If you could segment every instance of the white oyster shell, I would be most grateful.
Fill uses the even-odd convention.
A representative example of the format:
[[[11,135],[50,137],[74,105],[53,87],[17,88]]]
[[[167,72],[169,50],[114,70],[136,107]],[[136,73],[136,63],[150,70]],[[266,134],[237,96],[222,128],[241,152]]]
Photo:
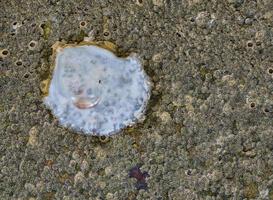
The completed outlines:
[[[60,124],[66,127],[70,127],[85,134],[94,135],[110,135],[118,132],[125,127],[133,124],[143,118],[144,113],[150,94],[150,81],[143,69],[140,61],[134,56],[130,56],[126,58],[119,58],[111,52],[103,48],[93,45],[84,45],[82,46],[66,47],[57,51],[56,56],[55,65],[51,82],[49,88],[48,95],[44,99],[44,103],[51,109],[53,113],[59,120]]]

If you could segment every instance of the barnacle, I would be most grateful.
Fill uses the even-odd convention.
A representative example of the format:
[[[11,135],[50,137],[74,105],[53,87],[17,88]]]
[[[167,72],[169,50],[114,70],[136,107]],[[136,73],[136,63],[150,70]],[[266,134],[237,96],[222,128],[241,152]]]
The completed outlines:
[[[53,67],[51,77],[43,82],[44,87],[42,91],[45,93],[44,102],[52,111],[54,115],[58,118],[61,125],[68,127],[85,134],[96,135],[110,135],[119,132],[122,128],[132,125],[136,122],[144,118],[144,113],[150,94],[150,81],[143,68],[139,59],[134,55],[129,56],[124,58],[118,57],[113,53],[115,47],[112,43],[106,42],[101,42],[97,43],[91,42],[84,42],[77,45],[71,45],[60,43],[56,43],[53,47],[55,61]]]

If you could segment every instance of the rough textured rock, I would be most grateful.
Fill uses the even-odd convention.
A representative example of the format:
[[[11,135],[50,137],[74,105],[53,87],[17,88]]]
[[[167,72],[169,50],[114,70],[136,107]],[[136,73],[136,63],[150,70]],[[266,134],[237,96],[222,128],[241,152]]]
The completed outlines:
[[[51,0],[21,1],[0,1],[0,159],[0,199],[169,199],[273,199],[273,119],[273,27],[272,13],[273,2],[269,0],[254,1],[234,0],[223,1],[209,0],[185,0],[181,1],[157,0],[97,0],[91,1]],[[55,42],[64,40],[68,43],[78,43],[88,36],[98,40],[106,40],[115,43],[119,48],[120,53],[137,52],[143,60],[145,70],[152,79],[154,86],[145,121],[137,126],[126,130],[112,138],[83,136],[60,127],[56,119],[42,103],[40,84],[49,73],[51,47]],[[137,190],[135,186],[136,180],[128,177],[129,170],[138,164],[151,175],[147,179],[148,190]]]

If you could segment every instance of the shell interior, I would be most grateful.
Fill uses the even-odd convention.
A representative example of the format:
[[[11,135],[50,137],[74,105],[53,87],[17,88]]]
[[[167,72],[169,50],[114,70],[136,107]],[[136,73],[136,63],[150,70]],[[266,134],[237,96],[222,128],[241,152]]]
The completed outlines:
[[[53,113],[59,120],[60,124],[66,127],[70,127],[77,131],[92,135],[110,135],[118,132],[125,127],[133,124],[142,118],[150,95],[150,81],[143,69],[140,61],[134,56],[123,58],[118,57],[110,51],[95,45],[83,45],[81,46],[66,47],[56,50],[55,64],[51,81],[49,87],[48,95],[44,99],[44,103],[51,109]]]

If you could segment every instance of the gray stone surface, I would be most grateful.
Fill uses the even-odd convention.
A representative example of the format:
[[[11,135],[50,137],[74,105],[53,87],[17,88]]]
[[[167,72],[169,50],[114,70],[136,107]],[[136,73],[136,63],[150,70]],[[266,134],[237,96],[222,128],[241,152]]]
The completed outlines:
[[[0,156],[0,199],[25,199],[30,200],[67,199],[156,199],[207,199],[273,199],[273,48],[273,0],[202,0],[115,0],[76,1],[66,0],[11,0],[7,1],[1,0],[0,5]],[[149,75],[154,83],[152,97],[148,107],[147,118],[144,122],[111,138],[99,138],[76,134],[59,126],[57,121],[42,103],[40,84],[49,74],[51,47],[57,40],[64,40],[69,43],[80,42],[87,34],[97,40],[105,40],[113,42],[119,47],[120,54],[135,52],[139,54]],[[150,177],[147,178],[148,190],[137,190],[135,186],[136,180],[128,177],[128,171],[139,163],[143,165],[140,170],[149,172]]]

